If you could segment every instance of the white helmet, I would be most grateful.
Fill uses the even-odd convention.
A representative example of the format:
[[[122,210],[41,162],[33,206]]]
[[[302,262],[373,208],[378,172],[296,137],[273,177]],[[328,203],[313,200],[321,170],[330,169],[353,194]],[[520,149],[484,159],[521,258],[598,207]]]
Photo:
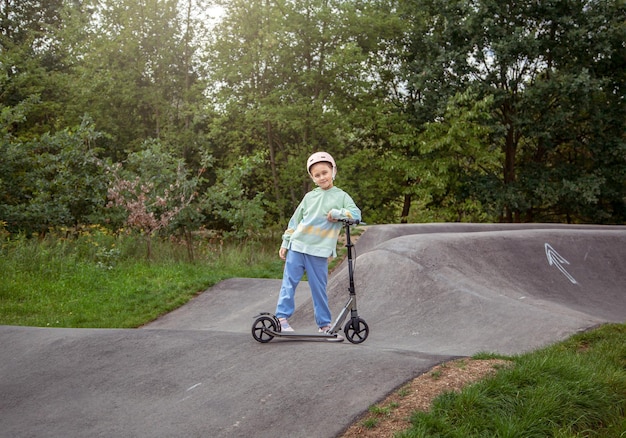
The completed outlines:
[[[334,179],[336,175],[337,169],[336,163],[333,158],[329,153],[325,152],[316,152],[309,157],[307,161],[307,171],[312,178],[310,169],[314,164],[322,162],[327,162],[331,164],[332,168],[332,178]]]

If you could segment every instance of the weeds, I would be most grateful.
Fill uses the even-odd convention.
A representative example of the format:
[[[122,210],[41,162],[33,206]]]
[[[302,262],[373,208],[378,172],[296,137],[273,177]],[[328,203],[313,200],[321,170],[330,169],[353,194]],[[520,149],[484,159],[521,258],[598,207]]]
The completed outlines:
[[[364,420],[362,424],[364,428],[369,429],[373,429],[378,425],[379,421],[379,419],[374,417],[370,417],[365,420]]]
[[[430,373],[431,378],[434,380],[439,380],[441,378],[442,372],[438,370]]]
[[[406,397],[410,392],[410,387],[407,385],[403,387],[398,391],[398,395],[401,397]]]
[[[374,429],[379,423],[381,418],[390,416],[392,414],[393,410],[398,408],[398,403],[393,402],[385,406],[378,405],[374,405],[369,408],[369,411],[371,415],[362,422],[363,427],[369,429]]]

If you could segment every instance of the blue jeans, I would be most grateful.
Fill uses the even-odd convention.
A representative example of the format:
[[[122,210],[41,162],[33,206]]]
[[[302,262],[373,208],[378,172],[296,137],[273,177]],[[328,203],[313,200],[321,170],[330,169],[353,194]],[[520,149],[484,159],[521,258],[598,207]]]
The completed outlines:
[[[313,301],[316,324],[320,327],[329,326],[331,322],[331,313],[328,304],[328,299],[326,291],[328,276],[328,259],[324,257],[318,257],[290,250],[287,253],[282,284],[275,313],[278,318],[287,318],[291,317],[295,309],[295,295],[296,289],[306,270]]]

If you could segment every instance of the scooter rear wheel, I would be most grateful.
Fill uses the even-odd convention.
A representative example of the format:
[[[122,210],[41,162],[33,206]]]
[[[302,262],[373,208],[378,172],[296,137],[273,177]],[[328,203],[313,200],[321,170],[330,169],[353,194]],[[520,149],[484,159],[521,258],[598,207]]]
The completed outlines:
[[[363,342],[367,339],[369,332],[369,328],[366,322],[361,318],[351,318],[346,324],[344,328],[344,332],[347,338],[351,343],[358,344]]]
[[[252,335],[255,340],[261,343],[266,343],[272,340],[275,337],[267,331],[269,329],[275,332],[278,331],[276,324],[273,318],[266,316],[261,316],[255,320],[252,326]]]

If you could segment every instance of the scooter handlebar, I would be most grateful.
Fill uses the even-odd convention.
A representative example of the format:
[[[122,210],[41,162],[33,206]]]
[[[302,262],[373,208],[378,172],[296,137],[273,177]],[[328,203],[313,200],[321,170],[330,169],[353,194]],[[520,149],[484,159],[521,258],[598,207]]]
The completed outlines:
[[[360,220],[351,218],[343,218],[338,220],[341,222],[342,222],[347,225],[358,225],[360,222]]]

